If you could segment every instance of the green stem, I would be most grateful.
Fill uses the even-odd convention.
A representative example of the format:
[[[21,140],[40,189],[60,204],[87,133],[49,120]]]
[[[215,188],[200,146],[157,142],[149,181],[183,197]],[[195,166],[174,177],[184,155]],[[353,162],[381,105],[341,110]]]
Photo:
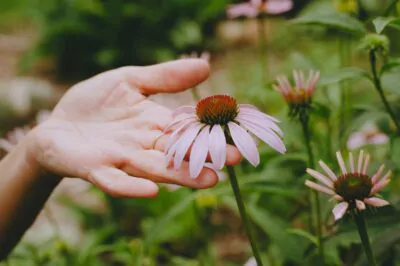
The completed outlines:
[[[260,61],[261,70],[261,74],[263,85],[266,85],[268,81],[269,77],[268,68],[267,47],[267,38],[266,33],[265,22],[263,17],[259,17],[257,20],[258,24],[259,37]]]
[[[385,107],[387,112],[396,126],[397,132],[400,136],[400,125],[393,110],[387,100],[382,87],[381,81],[377,73],[376,60],[376,56],[375,51],[370,51],[370,61],[371,69],[373,77],[373,81],[374,85],[380,96],[381,100],[383,103]]]
[[[250,223],[248,217],[240,191],[239,186],[234,168],[232,167],[234,166],[227,166],[228,175],[230,180],[231,186],[235,196],[236,201],[239,211],[243,224],[244,228],[249,240],[252,250],[254,256],[257,262],[257,266],[261,266],[263,265],[260,254],[258,250],[251,230]]]
[[[377,265],[373,254],[369,239],[363,212],[357,212],[354,216],[357,227],[362,244],[363,244],[364,250],[370,265],[372,266],[376,266]]]
[[[318,244],[318,251],[320,259],[320,265],[324,265],[324,247],[322,239],[322,222],[321,205],[319,195],[317,191],[313,191],[314,198],[315,204],[316,228],[316,232]],[[304,138],[305,140],[308,157],[309,163],[309,168],[315,168],[315,164],[313,151],[311,145],[311,134],[309,126],[309,115],[307,110],[300,112],[300,116],[299,118],[302,126]]]

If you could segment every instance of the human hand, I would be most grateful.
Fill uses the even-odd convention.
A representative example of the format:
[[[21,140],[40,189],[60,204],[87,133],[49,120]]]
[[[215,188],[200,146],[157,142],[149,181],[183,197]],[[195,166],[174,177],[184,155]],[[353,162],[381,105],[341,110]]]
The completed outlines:
[[[194,59],[187,59],[146,67],[125,67],[105,72],[74,86],[68,91],[55,108],[49,119],[34,129],[30,135],[33,140],[30,153],[44,170],[53,172],[61,176],[78,177],[90,182],[105,192],[114,196],[137,197],[150,197],[157,194],[158,188],[154,182],[171,183],[196,188],[206,188],[215,185],[218,180],[216,172],[205,167],[198,178],[194,179],[189,178],[188,163],[184,163],[178,172],[168,165],[163,149],[168,136],[162,132],[172,120],[172,111],[149,100],[146,96],[158,93],[170,93],[182,91],[194,86],[207,78],[209,74],[209,66],[204,60]],[[233,147],[228,145],[227,164],[237,164],[240,159],[240,153]]]

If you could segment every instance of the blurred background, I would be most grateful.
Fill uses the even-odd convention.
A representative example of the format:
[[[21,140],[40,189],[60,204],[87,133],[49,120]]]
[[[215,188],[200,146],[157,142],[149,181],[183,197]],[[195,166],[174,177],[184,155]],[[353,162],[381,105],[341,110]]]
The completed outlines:
[[[315,252],[310,239],[303,231],[307,204],[304,200],[304,171],[307,161],[299,124],[287,117],[286,103],[271,87],[277,74],[290,74],[292,69],[319,70],[322,75],[316,95],[316,117],[313,122],[315,147],[318,158],[331,161],[337,148],[345,146],[350,135],[366,126],[372,127],[372,134],[383,133],[389,135],[392,131],[389,121],[377,110],[381,105],[370,83],[357,79],[359,72],[353,68],[343,71],[343,67],[355,66],[368,70],[368,56],[358,49],[360,36],[350,29],[332,28],[316,23],[296,23],[297,19],[321,14],[340,13],[366,23],[372,18],[384,12],[392,0],[333,1],[329,0],[294,0],[292,9],[278,14],[265,14],[257,18],[240,17],[230,20],[226,14],[227,6],[246,1],[217,0],[2,0],[0,6],[0,135],[14,143],[39,121],[45,110],[51,110],[66,90],[75,83],[103,71],[126,65],[148,65],[189,56],[209,58],[212,72],[209,80],[199,86],[198,93],[203,96],[219,93],[229,93],[243,103],[251,103],[278,117],[285,132],[285,143],[291,152],[284,156],[279,156],[266,146],[261,146],[262,166],[253,170],[245,163],[239,168],[243,189],[252,219],[256,225],[264,257],[270,265],[305,265],[304,255]],[[64,180],[52,197],[36,222],[4,265],[244,265],[251,255],[229,186],[221,172],[221,183],[214,189],[193,192],[189,189],[170,186],[163,187],[157,199],[113,199],[80,180]],[[326,201],[324,208],[327,225],[327,260],[333,265],[362,265],[362,251],[353,228],[345,221],[340,232],[330,217],[332,203]],[[376,229],[377,235],[393,236],[387,242],[380,240],[381,253],[390,265],[400,265],[395,255],[400,243],[400,216],[393,216],[393,209],[388,209],[373,225],[386,231]],[[380,158],[397,171],[400,143],[395,143],[388,157],[389,144],[365,147],[379,163]],[[195,102],[197,96],[189,90],[176,96],[156,95],[154,100],[171,107]],[[399,72],[389,72],[382,80],[393,101],[399,103]],[[337,117],[341,104],[340,91],[343,81],[349,89],[349,98],[352,105],[346,124]],[[390,55],[398,57],[400,39],[397,29],[389,29],[384,32],[391,38]],[[392,203],[399,203],[399,195],[394,193],[400,185],[395,179],[387,195]],[[260,55],[260,40],[265,49]]]

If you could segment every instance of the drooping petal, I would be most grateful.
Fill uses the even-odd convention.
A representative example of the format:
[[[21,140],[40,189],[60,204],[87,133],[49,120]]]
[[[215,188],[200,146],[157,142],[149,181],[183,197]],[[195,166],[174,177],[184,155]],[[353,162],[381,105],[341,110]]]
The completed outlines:
[[[338,204],[337,204],[332,211],[333,214],[335,218],[335,220],[338,220],[342,218],[346,212],[348,208],[349,204],[346,202],[342,202]]]
[[[255,17],[259,14],[258,9],[253,6],[252,4],[248,3],[243,3],[239,4],[231,5],[227,10],[227,14],[228,18],[232,19],[243,16],[246,17],[251,17],[249,18]]]
[[[356,201],[356,208],[361,211],[361,210],[365,210],[366,208],[365,203],[363,201],[357,200]]]
[[[196,116],[188,116],[190,117],[185,117],[178,119],[175,120],[164,129],[163,132],[165,133],[169,132],[172,128],[177,126],[179,127],[181,123],[185,123],[187,121],[197,121],[197,120]]]
[[[383,165],[381,165],[376,173],[372,176],[371,180],[373,184],[376,184],[380,179],[382,173],[385,167],[384,163]]]
[[[192,114],[194,115],[196,111],[196,109],[195,107],[190,105],[185,105],[187,106],[182,106],[174,110],[172,114],[172,117],[175,117],[181,114]]]
[[[319,191],[332,196],[335,195],[335,192],[327,187],[321,185],[311,181],[310,180],[306,180],[305,183],[305,185],[312,189]]]
[[[324,162],[320,160],[319,163],[319,164],[321,167],[332,181],[336,181],[337,180],[337,176],[335,174]]]
[[[186,130],[175,144],[176,146],[176,150],[174,160],[174,167],[177,171],[179,169],[186,154],[189,148],[193,142],[197,135],[203,125],[200,123],[196,123],[187,128]]]
[[[370,197],[372,198],[368,198],[364,199],[364,202],[369,205],[376,207],[380,207],[385,206],[390,204],[389,202],[383,199],[375,197]]]
[[[336,151],[336,156],[340,167],[343,174],[347,174],[347,172],[343,158],[339,150],[337,153]]]
[[[354,162],[354,158],[352,153],[350,151],[349,153],[349,162],[351,174],[352,173],[356,172],[355,171]]]
[[[196,123],[196,120],[184,120],[186,121],[182,121],[178,128],[172,132],[167,141],[165,148],[166,151],[169,151],[168,150],[172,145],[174,143],[179,139],[179,134],[186,128],[192,124]]]
[[[293,5],[293,4],[291,0],[269,0],[265,6],[265,12],[269,14],[281,14],[286,12],[292,9]]]
[[[277,124],[269,119],[265,118],[266,117],[252,116],[252,115],[240,112],[239,113],[237,117],[237,120],[243,120],[266,128],[271,129],[275,132],[280,136],[283,137],[284,134]]]
[[[369,164],[370,159],[370,155],[368,154],[366,154],[366,156],[363,168],[362,173],[365,174],[367,173],[367,169]]]
[[[250,123],[244,120],[239,120],[238,118],[238,122],[245,128],[255,135],[274,149],[283,154],[284,153],[286,152],[286,148],[284,144],[281,139],[272,132],[272,131],[268,130],[268,128],[262,127],[256,124]]]
[[[272,116],[266,114],[262,112],[256,107],[252,105],[246,104],[240,104],[238,105],[239,109],[239,113],[240,112],[254,116],[263,117],[273,121],[273,122],[278,123],[279,123],[279,120]]]
[[[364,152],[362,149],[359,154],[358,162],[357,167],[357,172],[360,173],[361,173],[363,162],[364,156]]]
[[[306,172],[310,175],[315,178],[322,183],[323,183],[329,187],[333,188],[333,183],[329,178],[318,172],[314,170],[313,169],[307,168]]]
[[[189,167],[190,176],[191,178],[195,178],[199,175],[201,171],[204,166],[208,152],[208,148],[209,144],[208,142],[209,138],[210,126],[205,126],[200,132],[193,144],[192,149],[190,154]]]
[[[212,162],[217,169],[220,170],[224,167],[226,159],[226,138],[221,126],[217,124],[212,127],[209,138],[209,150]]]
[[[229,122],[228,125],[231,136],[233,141],[235,145],[243,156],[254,166],[256,166],[259,164],[260,160],[259,154],[257,149],[256,144],[252,137],[241,127],[235,123],[233,122]]]

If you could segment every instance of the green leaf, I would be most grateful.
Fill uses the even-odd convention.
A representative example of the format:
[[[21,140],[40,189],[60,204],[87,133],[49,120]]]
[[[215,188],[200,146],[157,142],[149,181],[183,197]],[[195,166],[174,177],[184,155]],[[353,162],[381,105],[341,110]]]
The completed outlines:
[[[392,58],[394,59],[390,59],[388,63],[387,63],[382,67],[380,75],[385,74],[383,73],[388,72],[395,68],[396,68],[400,67],[400,58]]]
[[[335,72],[328,74],[322,75],[321,80],[320,78],[319,85],[323,86],[338,83],[349,80],[362,78],[366,78],[371,79],[370,75],[366,70],[354,67],[346,67],[348,68],[343,68],[338,70]]]
[[[372,21],[374,22],[372,22],[375,28],[376,33],[380,34],[395,18],[389,17],[377,17],[377,18]]]
[[[341,13],[330,13],[310,13],[293,20],[292,19],[292,23],[296,25],[317,25],[324,26],[328,28],[331,28],[350,33],[359,35],[367,32],[364,26],[361,22],[347,14]]]
[[[288,234],[286,230],[288,228],[288,224],[281,220],[277,217],[272,215],[267,211],[263,209],[257,207],[253,205],[248,205],[248,213],[251,218],[266,234],[270,236],[273,242],[278,246],[280,251],[285,257],[297,262],[303,261],[303,249],[292,235]]]
[[[308,232],[304,230],[297,228],[293,228],[295,229],[287,229],[286,231],[291,234],[296,235],[302,236],[304,238],[308,240],[316,246],[318,246],[318,242],[317,237],[314,236]]]

